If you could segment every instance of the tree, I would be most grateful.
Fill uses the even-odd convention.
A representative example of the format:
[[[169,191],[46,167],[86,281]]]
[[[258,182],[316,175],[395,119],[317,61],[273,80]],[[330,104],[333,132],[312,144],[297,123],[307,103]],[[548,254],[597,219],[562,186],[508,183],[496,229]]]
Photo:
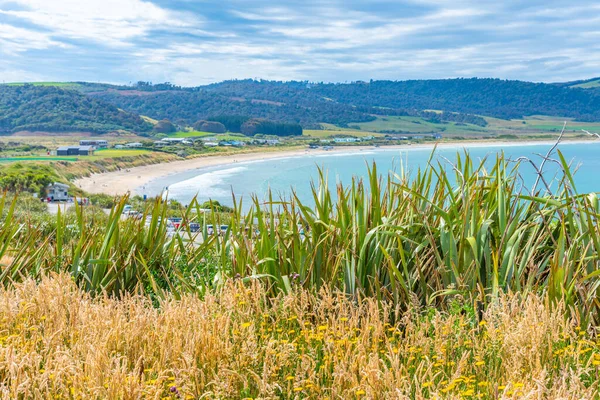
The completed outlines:
[[[159,133],[166,133],[164,134],[173,133],[177,131],[177,130],[174,124],[172,123],[167,119],[164,119],[160,121],[154,126],[154,132]]]
[[[197,131],[207,132],[214,133],[225,133],[226,129],[225,125],[220,122],[212,121],[200,120],[194,124],[194,129]]]
[[[261,134],[279,136],[300,136],[303,132],[302,128],[299,124],[293,123],[283,123],[270,121],[263,119],[250,119],[241,126],[241,133],[247,136],[254,136],[257,134]]]

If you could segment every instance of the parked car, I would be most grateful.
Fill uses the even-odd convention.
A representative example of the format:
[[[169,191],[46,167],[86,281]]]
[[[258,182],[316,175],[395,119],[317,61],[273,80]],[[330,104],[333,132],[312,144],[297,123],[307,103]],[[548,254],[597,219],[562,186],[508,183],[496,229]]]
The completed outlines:
[[[207,232],[208,235],[213,235],[215,233],[213,225],[208,225],[206,226]]]
[[[175,230],[174,224],[171,221],[167,219],[166,223],[167,231],[168,232],[174,232]],[[145,225],[146,228],[150,227],[150,225],[152,221],[152,217],[149,216],[146,218]],[[159,216],[158,221],[159,225],[160,224],[162,220]]]
[[[176,228],[174,229],[178,229],[181,227],[183,219],[181,218],[169,218],[169,220],[173,225]]]
[[[193,222],[189,224],[189,226],[190,232],[195,233],[199,231],[200,231],[200,224],[198,223]]]
[[[137,211],[133,210],[126,210],[128,211],[123,211],[122,215],[126,217],[133,218],[141,219],[143,215],[143,214]]]

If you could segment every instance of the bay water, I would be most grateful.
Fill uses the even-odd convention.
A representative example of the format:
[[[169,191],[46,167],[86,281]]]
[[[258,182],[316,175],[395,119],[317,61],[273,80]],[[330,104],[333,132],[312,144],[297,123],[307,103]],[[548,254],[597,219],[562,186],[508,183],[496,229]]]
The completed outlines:
[[[379,173],[386,176],[389,170],[399,172],[401,167],[410,172],[425,167],[432,154],[432,148],[407,147],[400,149],[379,148],[356,150],[349,147],[348,152],[314,153],[308,152],[298,156],[236,163],[187,171],[158,179],[137,190],[137,194],[156,195],[166,191],[169,197],[187,204],[195,195],[202,202],[212,199],[226,205],[232,205],[232,192],[237,199],[244,198],[245,209],[249,207],[252,193],[263,201],[270,188],[277,200],[280,196],[289,197],[292,188],[302,201],[312,205],[311,182],[318,180],[318,166],[327,172],[330,188],[339,182],[350,184],[352,177],[366,177],[369,165],[375,162]],[[475,161],[486,158],[492,163],[497,153],[503,152],[506,159],[515,160],[520,157],[528,157],[539,165],[543,156],[551,149],[551,144],[509,144],[500,145],[479,145],[439,147],[433,155],[433,162],[440,162],[450,168],[457,156],[466,150]],[[575,178],[578,193],[600,192],[600,141],[596,142],[561,143],[558,147],[568,161],[578,168]],[[536,177],[534,169],[527,163],[522,163],[519,170],[525,187],[532,187]],[[548,181],[553,181],[559,168],[552,162],[547,162],[545,175]],[[552,157],[558,159],[555,152]]]

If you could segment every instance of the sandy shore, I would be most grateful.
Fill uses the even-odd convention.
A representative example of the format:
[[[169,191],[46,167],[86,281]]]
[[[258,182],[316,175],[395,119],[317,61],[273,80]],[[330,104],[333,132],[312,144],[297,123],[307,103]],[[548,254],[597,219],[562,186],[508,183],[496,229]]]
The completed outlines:
[[[180,161],[136,167],[130,169],[91,175],[85,178],[77,179],[74,184],[89,193],[103,193],[113,195],[120,195],[128,192],[133,193],[139,188],[156,179],[194,169],[218,166],[241,162],[300,156],[306,154],[323,154],[344,151],[355,151],[355,148],[338,148],[329,151],[301,149],[263,152],[241,153],[237,154],[206,156]],[[373,146],[356,148],[356,151],[373,148]]]
[[[181,161],[137,167],[131,169],[98,174],[76,180],[74,184],[89,193],[103,193],[111,195],[120,195],[130,192],[130,193],[156,179],[194,169],[226,165],[234,163],[309,155],[344,153],[357,153],[368,150],[409,150],[433,148],[435,144],[412,145],[388,146],[377,148],[370,146],[337,147],[328,151],[320,149],[301,149],[237,154],[227,155],[207,156]],[[544,145],[551,145],[555,142],[549,141],[506,142],[502,141],[474,141],[470,142],[452,142],[438,144],[438,147],[452,147],[457,148],[472,147],[513,146]],[[570,142],[561,142],[565,144]]]

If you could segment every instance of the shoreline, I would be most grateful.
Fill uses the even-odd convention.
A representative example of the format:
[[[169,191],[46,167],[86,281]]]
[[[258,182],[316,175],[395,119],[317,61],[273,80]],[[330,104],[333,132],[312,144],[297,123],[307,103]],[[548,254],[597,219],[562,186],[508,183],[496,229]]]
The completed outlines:
[[[371,146],[353,146],[335,147],[330,150],[301,148],[303,149],[279,150],[264,152],[252,152],[222,155],[205,156],[184,160],[135,167],[125,170],[107,172],[77,179],[73,183],[81,189],[88,193],[95,194],[122,195],[128,193],[135,194],[136,190],[146,185],[152,181],[192,170],[212,167],[225,166],[239,163],[296,157],[305,155],[348,154],[358,154],[363,151],[387,151],[402,150],[406,151],[432,149],[437,145],[438,148],[458,148],[495,147],[502,146],[506,147],[544,145],[554,145],[556,141],[543,140],[539,141],[508,141],[473,141],[417,144],[409,145],[398,145],[377,147]],[[560,144],[576,144],[588,141],[580,140],[565,140]]]

